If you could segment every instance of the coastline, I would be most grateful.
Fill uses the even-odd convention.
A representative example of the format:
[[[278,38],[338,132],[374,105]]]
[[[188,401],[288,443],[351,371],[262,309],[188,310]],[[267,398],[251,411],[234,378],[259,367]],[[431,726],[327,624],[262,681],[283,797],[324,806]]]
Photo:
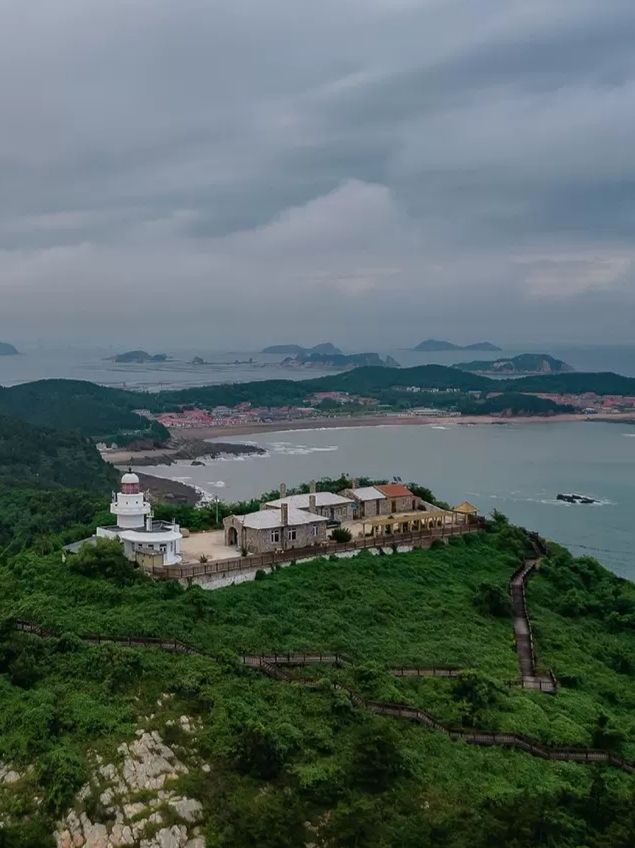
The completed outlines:
[[[184,441],[201,440],[238,436],[255,436],[262,433],[303,430],[353,428],[362,427],[395,426],[449,425],[458,426],[528,424],[574,422],[609,422],[635,424],[635,416],[631,413],[618,413],[608,416],[565,413],[551,416],[518,416],[509,418],[498,416],[423,416],[401,415],[337,417],[289,420],[279,422],[232,424],[210,427],[191,428],[171,431],[174,438]]]
[[[630,413],[618,413],[608,416],[568,413],[550,416],[520,416],[509,418],[498,416],[425,416],[399,415],[336,417],[289,420],[279,422],[230,424],[212,427],[173,428],[170,432],[172,443],[171,448],[155,448],[135,452],[128,449],[106,450],[102,452],[103,459],[120,468],[134,466],[140,474],[141,468],[168,464],[185,459],[194,460],[198,456],[240,455],[261,452],[251,444],[230,443],[211,445],[209,440],[240,436],[256,438],[261,434],[307,430],[415,426],[451,426],[466,427],[482,425],[502,425],[589,422],[635,424],[635,417]],[[202,498],[201,491],[185,483],[152,474],[145,475],[144,485],[153,491],[156,502],[197,504]]]

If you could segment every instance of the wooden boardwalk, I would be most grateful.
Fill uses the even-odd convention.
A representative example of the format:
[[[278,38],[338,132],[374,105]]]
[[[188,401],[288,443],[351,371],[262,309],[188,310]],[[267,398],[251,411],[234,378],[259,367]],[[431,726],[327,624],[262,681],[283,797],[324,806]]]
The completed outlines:
[[[426,711],[406,704],[367,700],[340,684],[332,684],[334,689],[347,692],[354,704],[377,714],[414,722],[446,734],[449,738],[480,746],[500,746],[514,748],[544,759],[576,762],[589,764],[604,763],[635,775],[635,764],[606,750],[572,746],[549,746],[533,738],[520,733],[458,728],[451,727],[439,721]],[[313,688],[322,688],[322,681],[293,676],[286,671],[285,667],[318,665],[324,663],[340,666],[346,664],[338,654],[270,654],[266,655],[243,655],[241,659],[244,665],[258,670],[277,680]],[[431,676],[456,676],[444,674],[444,669],[427,669]]]
[[[545,552],[544,544],[536,534],[531,534],[530,538],[537,554],[536,558],[526,560],[514,573],[509,584],[511,598],[514,633],[520,671],[520,684],[523,688],[536,689],[553,695],[557,690],[557,680],[551,671],[542,674],[538,674],[535,648],[532,629],[528,611],[526,595],[526,585],[529,578],[535,574],[542,561],[542,556]]]

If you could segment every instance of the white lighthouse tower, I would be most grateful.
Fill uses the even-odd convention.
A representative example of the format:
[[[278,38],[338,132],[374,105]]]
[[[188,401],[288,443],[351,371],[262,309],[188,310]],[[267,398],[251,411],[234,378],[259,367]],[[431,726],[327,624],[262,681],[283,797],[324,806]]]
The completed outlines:
[[[96,537],[116,539],[122,543],[124,554],[129,560],[146,567],[174,565],[181,563],[181,546],[182,534],[177,522],[153,521],[152,508],[141,489],[139,477],[130,470],[122,476],[120,491],[113,494],[110,510],[116,519],[116,524],[108,527],[97,527]]]
[[[139,477],[130,470],[121,477],[121,491],[113,494],[110,510],[115,517],[117,526],[123,529],[136,529],[145,527],[147,517],[151,517],[151,505],[146,499],[141,489]]]

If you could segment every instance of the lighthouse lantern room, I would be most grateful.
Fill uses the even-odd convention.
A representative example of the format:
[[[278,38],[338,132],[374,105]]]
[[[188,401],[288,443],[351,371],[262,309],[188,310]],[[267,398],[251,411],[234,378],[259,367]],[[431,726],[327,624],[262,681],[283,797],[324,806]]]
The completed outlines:
[[[130,470],[121,477],[121,490],[113,495],[110,510],[115,517],[117,526],[123,529],[143,528],[146,523],[146,518],[151,515],[151,506],[141,489],[139,477]]]

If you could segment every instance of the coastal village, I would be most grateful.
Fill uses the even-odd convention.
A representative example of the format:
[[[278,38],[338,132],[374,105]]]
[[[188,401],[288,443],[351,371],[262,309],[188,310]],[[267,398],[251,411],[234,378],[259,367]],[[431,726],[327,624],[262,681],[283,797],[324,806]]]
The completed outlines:
[[[153,415],[144,409],[139,411],[174,431],[255,424],[274,424],[279,422],[304,421],[326,417],[342,417],[354,409],[357,414],[378,416],[394,414],[394,409],[374,398],[343,391],[326,391],[316,393],[307,398],[306,405],[286,405],[274,407],[255,406],[248,402],[243,402],[233,406],[219,405],[207,409],[195,407]],[[536,392],[535,397],[551,402],[560,407],[570,407],[575,414],[584,416],[631,414],[635,411],[635,396],[615,395],[601,395],[591,392],[579,394],[570,393]],[[463,413],[447,405],[437,406],[432,403],[412,406],[399,411],[400,415],[418,417],[423,416],[461,418]],[[446,402],[449,396],[461,394],[458,389],[447,389],[442,392],[437,389],[422,389],[418,386],[405,386],[394,389],[410,396],[421,394],[443,396]],[[497,392],[487,392],[484,399],[491,400],[502,394]],[[478,391],[466,392],[467,396],[479,397],[483,394]]]
[[[156,521],[147,495],[143,492],[139,476],[129,469],[121,478],[120,490],[113,493],[110,510],[115,519],[115,524],[97,527],[94,536],[65,546],[65,555],[77,553],[83,545],[102,539],[119,540],[127,559],[156,577],[183,578],[222,574],[239,570],[245,572],[277,562],[287,562],[298,557],[336,552],[338,544],[348,550],[406,544],[419,547],[440,538],[477,529],[479,522],[478,508],[466,501],[448,510],[424,500],[400,482],[362,486],[353,481],[350,487],[338,492],[318,491],[315,480],[311,482],[308,493],[288,493],[285,483],[280,484],[279,497],[262,503],[259,510],[243,514],[233,514],[223,519],[223,529],[191,533],[174,522]]]

